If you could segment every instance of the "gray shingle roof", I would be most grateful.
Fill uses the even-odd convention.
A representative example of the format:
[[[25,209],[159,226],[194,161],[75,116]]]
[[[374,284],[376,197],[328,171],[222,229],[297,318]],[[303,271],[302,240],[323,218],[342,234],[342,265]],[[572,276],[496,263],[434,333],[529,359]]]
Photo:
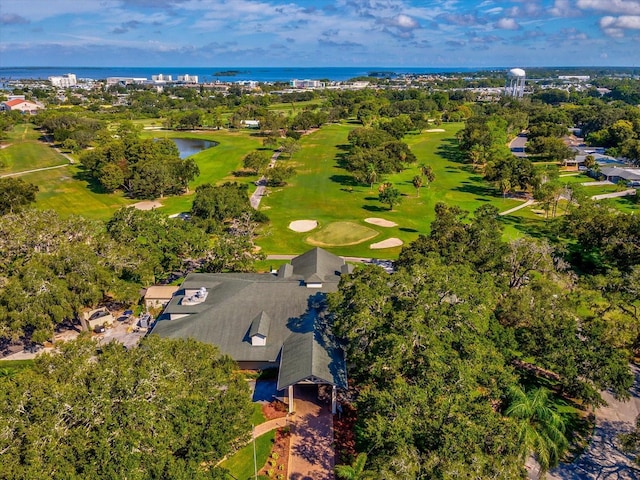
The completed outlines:
[[[260,335],[267,338],[269,332],[269,328],[271,320],[269,316],[262,310],[253,320],[250,327],[249,333],[249,337],[253,337],[255,335]]]
[[[315,377],[339,386],[346,386],[346,371],[342,350],[329,340],[322,322],[318,322],[319,306],[328,292],[336,291],[341,272],[345,263],[343,259],[321,249],[316,248],[292,260],[287,268],[281,267],[278,274],[257,274],[227,273],[207,274],[197,273],[188,275],[180,289],[167,306],[162,317],[154,326],[152,333],[171,338],[191,338],[219,346],[221,352],[240,362],[276,362],[287,350],[286,365],[281,364],[281,374],[286,382],[301,375]],[[203,302],[195,305],[186,305],[182,303],[187,291],[196,290],[206,288],[207,295]],[[251,345],[251,336],[257,333],[266,336],[266,345],[257,347]],[[322,280],[322,286],[311,291],[305,287],[305,279]]]
[[[308,332],[306,333],[294,333],[290,335],[283,345],[278,378],[277,389],[281,390],[289,386],[305,380],[317,383],[329,383],[341,388],[347,388],[346,367],[343,350],[327,337],[318,332]]]

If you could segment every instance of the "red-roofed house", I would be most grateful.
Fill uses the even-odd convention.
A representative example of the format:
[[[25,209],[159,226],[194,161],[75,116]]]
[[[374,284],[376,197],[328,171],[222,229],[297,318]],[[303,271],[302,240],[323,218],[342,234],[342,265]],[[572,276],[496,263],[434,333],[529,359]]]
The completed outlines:
[[[0,103],[0,110],[19,111],[22,113],[37,114],[39,109],[43,109],[44,107],[37,103],[29,101],[24,99],[17,98]]]

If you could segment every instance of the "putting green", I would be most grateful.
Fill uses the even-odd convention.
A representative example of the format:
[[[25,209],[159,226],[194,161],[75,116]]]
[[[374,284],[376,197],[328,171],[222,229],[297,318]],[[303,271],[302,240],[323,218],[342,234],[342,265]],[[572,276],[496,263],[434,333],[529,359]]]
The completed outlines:
[[[378,235],[378,232],[370,228],[351,222],[334,222],[329,224],[325,227],[306,238],[306,242],[314,246],[327,247],[356,245],[371,239]]]

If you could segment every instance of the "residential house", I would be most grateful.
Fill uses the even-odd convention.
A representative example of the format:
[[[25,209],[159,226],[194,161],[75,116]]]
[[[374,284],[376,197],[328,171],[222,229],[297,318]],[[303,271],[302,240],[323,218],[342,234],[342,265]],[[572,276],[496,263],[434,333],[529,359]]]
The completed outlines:
[[[44,108],[44,106],[38,103],[33,102],[25,99],[17,98],[3,102],[0,105],[0,110],[11,111],[19,111],[24,114],[37,114],[39,110]]]

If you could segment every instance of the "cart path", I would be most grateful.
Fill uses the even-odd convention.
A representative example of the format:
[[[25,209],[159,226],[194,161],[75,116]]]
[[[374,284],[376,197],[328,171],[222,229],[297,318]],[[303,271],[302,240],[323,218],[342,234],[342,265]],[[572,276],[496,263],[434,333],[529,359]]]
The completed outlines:
[[[0,175],[0,178],[10,177],[23,175],[42,171],[61,168],[66,167],[67,167],[71,164],[63,164],[61,165],[60,165],[35,169],[25,171],[15,172],[7,174]]]
[[[265,193],[266,189],[266,177],[263,175],[258,181],[259,184],[254,193],[251,195],[250,200],[251,207],[256,210],[258,210],[261,200]],[[282,151],[278,150],[274,152],[271,158],[270,165],[266,168],[274,168],[275,164]]]
[[[536,203],[535,200],[531,199],[526,201],[526,202],[522,204],[505,211],[499,213],[500,216],[507,215]]]
[[[630,480],[640,478],[640,467],[633,463],[632,455],[627,454],[621,450],[617,438],[619,434],[629,432],[634,427],[636,418],[640,413],[640,368],[632,364],[631,369],[636,379],[631,389],[631,399],[625,402],[617,400],[608,392],[602,392],[602,396],[608,405],[596,409],[596,427],[589,445],[582,455],[570,464],[561,464],[546,475],[548,480]]]

